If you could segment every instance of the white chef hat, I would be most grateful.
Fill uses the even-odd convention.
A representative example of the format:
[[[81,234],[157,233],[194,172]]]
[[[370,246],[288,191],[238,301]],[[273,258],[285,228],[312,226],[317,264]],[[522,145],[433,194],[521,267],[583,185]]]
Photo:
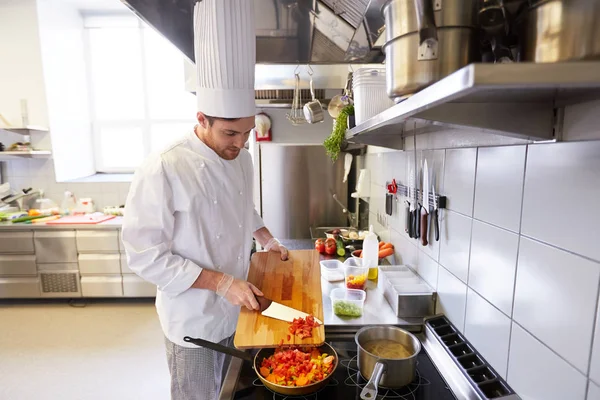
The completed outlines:
[[[254,90],[256,54],[254,0],[201,0],[195,5],[194,26],[195,57],[197,72],[197,84],[196,93],[198,110],[210,116],[226,118],[237,118],[254,116],[256,112]]]

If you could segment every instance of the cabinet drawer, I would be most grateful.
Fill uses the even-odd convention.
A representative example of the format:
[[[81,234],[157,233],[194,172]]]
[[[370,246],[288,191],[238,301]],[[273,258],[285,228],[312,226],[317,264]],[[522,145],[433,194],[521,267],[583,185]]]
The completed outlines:
[[[89,274],[121,274],[120,261],[120,254],[79,254],[79,270],[82,275]]]
[[[125,247],[123,242],[122,231],[123,230],[119,230],[119,246],[120,252],[124,254],[125,252]]]
[[[9,275],[37,275],[36,259],[35,255],[0,255],[0,276]]]
[[[0,278],[0,298],[40,298],[40,277],[16,277],[14,278]]]
[[[122,280],[120,275],[111,275],[95,276],[82,276],[81,281],[82,297],[123,297]]]
[[[57,271],[40,272],[41,288],[41,297],[63,297],[70,298],[81,297],[81,290],[79,274],[77,271],[69,270]]]
[[[68,263],[77,262],[77,252],[75,235],[75,231],[36,231],[34,234],[34,240],[37,259],[38,263]]]
[[[0,253],[34,253],[33,232],[31,231],[21,231],[17,232],[0,232]]]
[[[118,230],[77,230],[76,235],[77,249],[79,253],[112,252],[119,252],[118,235]]]
[[[126,297],[155,297],[156,295],[157,287],[152,284],[135,275],[124,275],[122,279],[123,281],[123,295]]]
[[[121,270],[122,274],[134,274],[136,273],[129,268],[127,258],[125,254],[121,254],[120,259],[121,266]]]

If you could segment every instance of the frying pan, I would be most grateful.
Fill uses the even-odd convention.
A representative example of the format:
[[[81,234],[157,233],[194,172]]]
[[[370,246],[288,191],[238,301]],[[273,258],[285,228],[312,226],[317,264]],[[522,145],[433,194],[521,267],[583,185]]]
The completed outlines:
[[[265,386],[274,392],[280,394],[287,396],[300,396],[310,394],[318,391],[326,385],[335,371],[338,365],[338,356],[335,350],[329,344],[325,343],[317,348],[321,353],[326,353],[334,356],[333,368],[331,373],[327,377],[320,381],[304,386],[295,387],[279,385],[266,380],[259,372],[262,360],[269,357],[274,353],[275,349],[271,348],[262,348],[253,358],[249,353],[198,338],[193,338],[186,336],[183,341],[203,347],[251,362],[255,373]]]

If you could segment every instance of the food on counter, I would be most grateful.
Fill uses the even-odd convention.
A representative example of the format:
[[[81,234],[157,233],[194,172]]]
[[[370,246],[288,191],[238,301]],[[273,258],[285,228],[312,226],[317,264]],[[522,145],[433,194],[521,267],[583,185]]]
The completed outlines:
[[[333,302],[333,310],[335,315],[341,316],[358,317],[362,316],[362,308],[353,302],[344,300],[337,300]]]
[[[383,248],[385,249],[381,249],[378,254],[378,258],[381,259],[390,256],[394,254],[394,248]]]
[[[324,254],[325,252],[325,241],[322,239],[317,239],[315,242],[315,248],[320,254]]]
[[[321,381],[333,372],[335,357],[326,353],[322,353],[317,349],[312,349],[312,351],[302,351],[298,349],[277,349],[272,356],[263,359],[260,369],[260,374],[267,380],[275,384],[286,386],[304,386]]]
[[[359,235],[358,232],[354,231],[350,231],[348,237],[352,240],[357,240],[359,239]]]
[[[357,289],[364,290],[366,287],[368,272],[366,272],[366,273],[358,275],[348,275],[346,278],[346,287],[350,289]]]
[[[320,326],[314,319],[314,318],[311,314],[305,318],[294,318],[292,322],[289,327],[289,332],[294,335],[298,336],[301,339],[312,337],[312,329]]]
[[[382,358],[391,359],[402,359],[407,358],[413,355],[405,346],[398,342],[392,340],[382,339],[378,339],[367,342],[363,347],[366,351],[374,355]]]
[[[325,242],[325,250],[326,254],[331,255],[335,255],[337,250],[337,244],[335,239],[331,238],[327,238],[327,239]]]
[[[346,254],[344,245],[340,236],[337,236],[336,244],[337,250],[337,255],[340,257],[344,257],[345,255]]]

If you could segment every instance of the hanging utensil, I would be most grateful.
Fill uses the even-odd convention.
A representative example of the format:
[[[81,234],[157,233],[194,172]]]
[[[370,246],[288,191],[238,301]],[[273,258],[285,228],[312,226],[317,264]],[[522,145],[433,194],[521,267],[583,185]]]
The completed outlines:
[[[352,73],[349,73],[347,79],[343,94],[339,94],[334,96],[329,103],[328,108],[328,112],[332,118],[337,119],[341,112],[343,108],[347,105],[353,103],[350,94],[349,87],[351,83]]]
[[[421,212],[421,243],[424,247],[428,245],[428,225],[429,209],[430,205],[429,200],[429,176],[427,160],[425,160],[423,170],[423,206]]]
[[[430,220],[431,220],[434,227],[435,240],[439,242],[439,227],[438,206],[439,208],[438,200],[436,196],[435,185],[436,185],[435,178],[435,169],[433,169],[432,174],[432,179],[431,184],[433,199],[433,207],[431,212],[431,216]]]
[[[294,125],[300,125],[305,123],[306,121],[302,112],[301,107],[301,97],[300,80],[300,76],[298,72],[298,66],[294,72],[295,80],[295,85],[293,97],[292,104],[290,111],[286,116],[289,121]]]
[[[304,105],[303,109],[304,117],[308,123],[312,124],[324,121],[324,114],[323,109],[321,104],[315,97],[313,85],[313,72],[312,68],[308,65],[308,73],[310,77],[310,91],[312,100]]]

